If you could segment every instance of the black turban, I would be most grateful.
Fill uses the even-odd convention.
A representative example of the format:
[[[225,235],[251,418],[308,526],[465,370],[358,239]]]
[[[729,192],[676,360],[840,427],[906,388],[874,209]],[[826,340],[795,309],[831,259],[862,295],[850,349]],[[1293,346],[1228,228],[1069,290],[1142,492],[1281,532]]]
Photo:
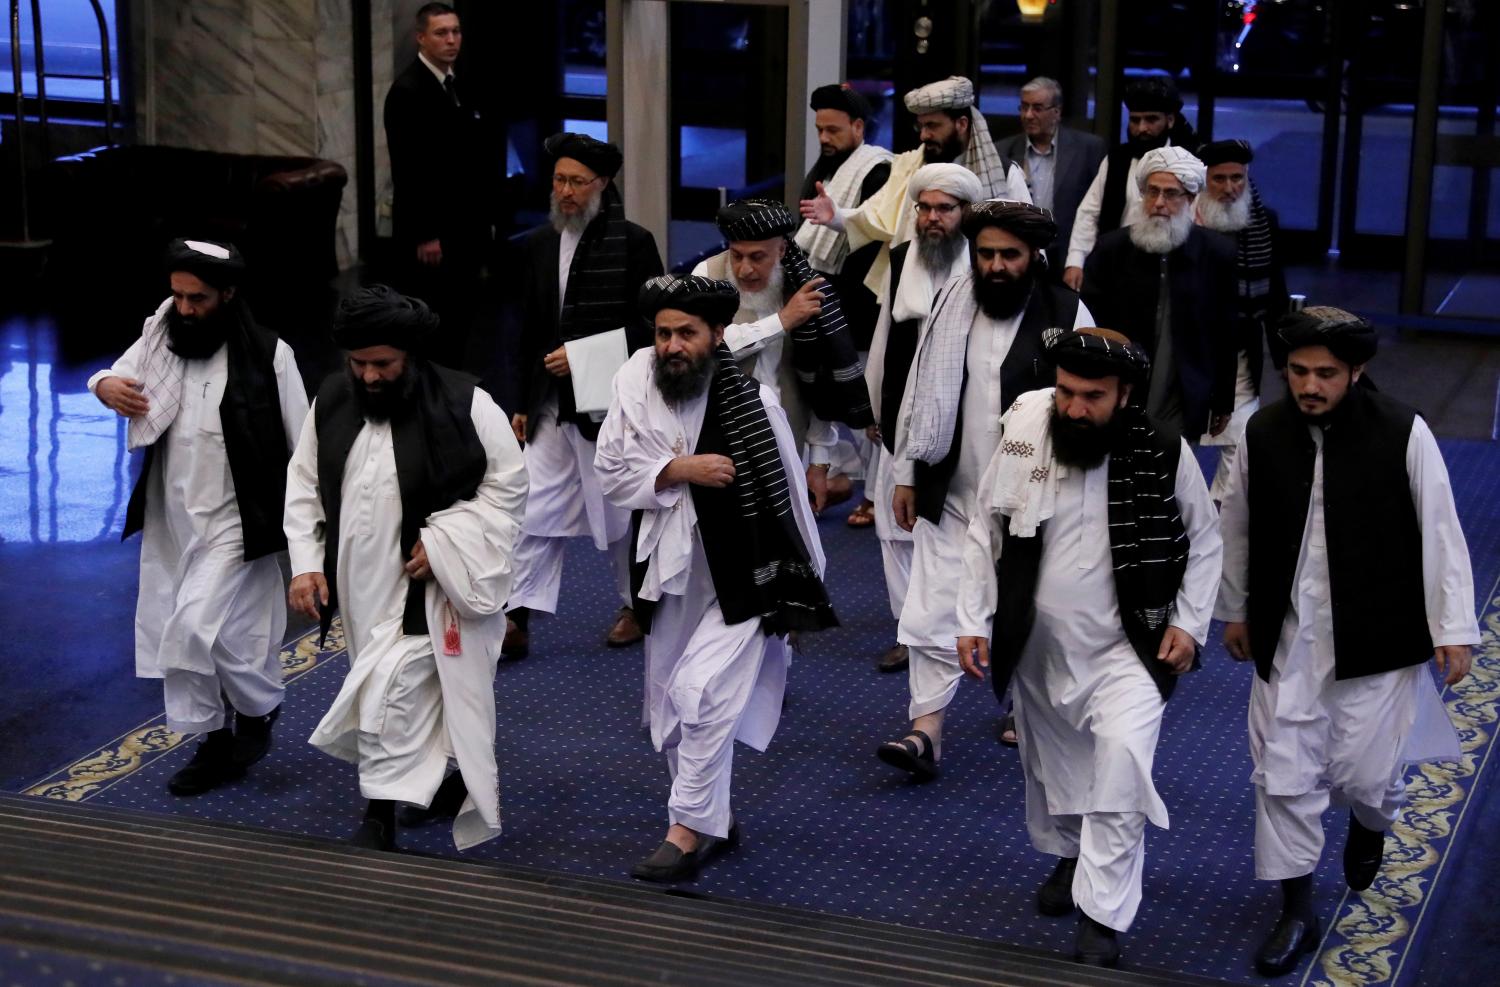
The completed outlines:
[[[970,204],[963,209],[962,230],[971,240],[987,227],[997,227],[1017,237],[1037,251],[1050,246],[1057,236],[1057,227],[1050,211],[1042,207],[1023,202],[992,199]]]
[[[623,164],[623,155],[617,146],[612,143],[600,141],[587,135],[563,131],[544,140],[544,149],[555,160],[563,157],[574,159],[601,176],[609,178],[615,177]]]
[[[340,303],[333,322],[333,340],[340,349],[351,351],[377,346],[389,346],[408,352],[421,349],[423,343],[439,326],[439,318],[419,299],[402,295],[384,284],[374,284],[356,291]]]
[[[1199,149],[1197,155],[1206,168],[1231,162],[1247,165],[1253,160],[1253,150],[1249,142],[1239,139],[1206,142]]]
[[[852,119],[868,121],[872,114],[872,109],[865,97],[845,83],[821,86],[812,91],[810,102],[810,107],[814,112],[825,109],[830,109],[844,112]]]
[[[742,199],[724,206],[717,213],[716,222],[721,234],[729,241],[761,241],[787,236],[794,232],[798,223],[783,203],[768,199]]]
[[[245,263],[242,256],[233,244],[202,240],[176,239],[169,244],[166,255],[166,266],[168,274],[179,272],[192,274],[216,289],[221,290],[241,283],[245,272]]]
[[[1300,311],[1288,313],[1282,317],[1277,327],[1278,335],[1291,351],[1306,346],[1326,346],[1335,357],[1352,366],[1364,365],[1375,355],[1378,341],[1374,328],[1369,322],[1345,310],[1330,306],[1309,306]]]
[[[1067,329],[1050,329],[1043,337],[1047,357],[1056,365],[1069,372],[1088,379],[1117,376],[1126,382],[1145,380],[1150,368],[1150,359],[1139,345],[1113,330],[1094,328]]]
[[[655,316],[663,309],[676,309],[701,318],[712,327],[723,327],[732,321],[739,308],[739,291],[733,283],[700,276],[666,274],[650,279],[643,284],[638,295],[638,306],[641,315],[648,325],[654,325]]]
[[[1174,114],[1179,113],[1183,105],[1175,82],[1170,76],[1157,74],[1133,80],[1126,85],[1124,95],[1124,102],[1130,111],[1139,113],[1156,112]]]

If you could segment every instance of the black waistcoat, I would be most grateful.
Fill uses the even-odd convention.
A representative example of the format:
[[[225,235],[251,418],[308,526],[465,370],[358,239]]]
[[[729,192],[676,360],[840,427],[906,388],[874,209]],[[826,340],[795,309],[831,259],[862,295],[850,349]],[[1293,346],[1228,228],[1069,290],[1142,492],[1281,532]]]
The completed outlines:
[[[1001,404],[1002,414],[1023,393],[1053,385],[1054,370],[1043,357],[1042,335],[1047,329],[1058,326],[1073,328],[1080,296],[1066,287],[1037,280],[1015,337],[1001,365]],[[917,514],[935,524],[939,523],[952,479],[960,458],[964,425],[963,410],[963,395],[969,380],[966,359],[951,447],[945,458],[935,465],[915,460],[914,469]]]
[[[1342,680],[1399,669],[1426,661],[1434,652],[1425,610],[1421,533],[1404,460],[1416,411],[1383,395],[1356,386],[1333,413],[1324,434],[1323,493],[1335,657],[1335,676]],[[1290,396],[1254,414],[1246,431],[1249,468],[1249,624],[1252,654],[1259,676],[1268,682],[1281,629],[1295,590],[1294,580],[1309,510],[1316,444]]]
[[[234,485],[236,505],[240,515],[244,561],[249,562],[287,548],[282,522],[285,500],[286,469],[290,456],[280,405],[278,384],[273,364],[278,336],[255,323],[244,309],[227,335],[227,381],[219,408],[226,453]],[[129,500],[122,540],[143,529],[149,475],[155,464],[155,444],[146,449],[146,457]]]
[[[1130,166],[1136,156],[1133,148],[1128,142],[1112,148],[1107,156],[1108,166],[1097,224],[1097,233],[1101,235],[1120,228],[1126,204],[1126,187]]]
[[[1046,521],[1035,536],[1023,538],[1010,535],[1008,528],[1002,529],[1002,550],[997,564],[997,605],[993,623],[991,681],[997,697],[1002,703],[1035,622],[1035,596],[1040,567]],[[1156,658],[1167,624],[1153,631],[1127,622],[1122,629],[1165,700],[1170,699],[1178,679],[1166,664]],[[1171,477],[1176,475],[1182,446],[1180,436],[1172,430],[1153,421],[1158,448]],[[1115,568],[1114,575],[1118,596],[1120,579],[1131,577]]]
[[[474,497],[488,461],[471,419],[475,378],[428,362],[422,366],[417,401],[412,410],[390,420],[402,514],[400,541],[401,557],[392,564],[405,564],[429,514]],[[320,388],[314,409],[318,440],[317,470],[320,498],[324,511],[324,573],[331,600],[322,612],[322,633],[326,635],[337,601],[337,572],[342,483],[348,455],[366,422],[346,370],[331,374]],[[424,581],[410,580],[403,618],[404,634],[427,635]]]
[[[880,404],[880,417],[882,442],[888,452],[894,453],[896,429],[909,372],[917,350],[921,319],[914,318],[890,323],[884,355]],[[892,312],[906,261],[913,247],[913,241],[908,241],[890,252],[889,292],[885,303]],[[913,276],[925,276],[925,272],[919,272]]]

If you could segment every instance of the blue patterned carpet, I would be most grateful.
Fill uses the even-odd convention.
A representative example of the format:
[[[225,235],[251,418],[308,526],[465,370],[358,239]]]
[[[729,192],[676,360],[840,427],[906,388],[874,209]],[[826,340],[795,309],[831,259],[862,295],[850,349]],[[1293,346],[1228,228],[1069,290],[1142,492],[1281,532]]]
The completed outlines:
[[[905,678],[874,673],[872,661],[894,638],[873,532],[847,529],[842,510],[821,522],[841,628],[810,639],[793,665],[781,731],[765,756],[740,747],[735,765],[735,807],[747,839],[692,885],[697,892],[817,909],[1063,951],[1071,944],[1072,922],[1038,917],[1032,896],[1053,862],[1030,848],[1023,826],[1021,773],[1015,754],[994,742],[997,708],[988,685],[964,684],[945,728],[945,776],[917,787],[875,760],[872,750],[904,725]],[[642,651],[604,649],[601,640],[613,610],[606,561],[581,541],[570,547],[562,618],[534,620],[532,658],[500,666],[497,683],[504,837],[467,855],[625,880],[630,865],[654,848],[665,827],[666,769],[640,728]],[[1279,901],[1275,886],[1253,881],[1251,842],[1253,815],[1244,722],[1251,670],[1226,658],[1216,631],[1203,671],[1184,681],[1168,711],[1155,771],[1173,828],[1148,831],[1145,905],[1124,943],[1126,962],[1255,984],[1249,957]],[[1487,617],[1485,645],[1470,682],[1446,695],[1468,752],[1461,765],[1427,766],[1414,781],[1412,806],[1397,828],[1381,879],[1363,896],[1346,895],[1339,868],[1344,816],[1330,811],[1328,849],[1316,879],[1317,906],[1325,918],[1336,916],[1319,956],[1285,983],[1410,983],[1418,972],[1421,946],[1454,873],[1450,865],[1473,834],[1496,828],[1500,807],[1493,799],[1484,815],[1466,812],[1476,786],[1492,786],[1491,745],[1500,693],[1500,619],[1495,587],[1500,571],[1500,444],[1444,443]],[[284,656],[292,683],[273,754],[240,784],[194,799],[173,799],[164,783],[190,754],[157,720],[122,738],[80,738],[77,763],[29,789],[34,794],[336,837],[351,832],[362,812],[353,768],[319,754],[303,742],[334,696],[348,662],[342,653],[316,654],[307,639]],[[407,848],[454,855],[445,827],[402,833]]]

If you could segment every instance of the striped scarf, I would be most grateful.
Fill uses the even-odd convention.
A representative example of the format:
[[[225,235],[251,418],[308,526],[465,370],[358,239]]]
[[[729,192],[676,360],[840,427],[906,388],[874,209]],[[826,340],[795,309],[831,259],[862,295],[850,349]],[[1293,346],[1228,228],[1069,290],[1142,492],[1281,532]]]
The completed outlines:
[[[818,630],[838,625],[827,594],[802,537],[792,508],[790,486],[783,466],[777,440],[759,393],[759,385],[739,368],[727,346],[721,343],[715,351],[717,368],[710,385],[708,415],[713,415],[726,441],[735,469],[734,489],[742,523],[742,551],[751,568],[755,599],[753,607],[763,621],[767,634],[779,634],[794,630]]]
[[[579,243],[572,262],[562,309],[559,318],[559,334],[562,341],[570,341],[625,326],[635,317],[632,292],[626,282],[627,264],[627,237],[623,203],[612,181],[604,188],[602,214],[591,223]]]
[[[791,331],[793,365],[804,401],[821,420],[842,422],[853,429],[865,428],[875,422],[868,389],[837,292],[829,282],[819,289],[822,299],[821,313]],[[789,296],[819,274],[811,268],[807,256],[791,237],[786,237],[786,253],[782,261],[785,288]]]
[[[1268,217],[1256,187],[1252,181],[1250,185],[1251,204],[1249,223],[1236,234],[1238,292],[1242,314],[1261,320],[1266,314],[1266,300],[1270,294],[1274,269],[1272,236]]]
[[[1110,544],[1119,606],[1127,631],[1134,640],[1137,631],[1159,635],[1173,616],[1175,601],[1187,564],[1189,543],[1175,498],[1176,471],[1168,469],[1157,431],[1141,409],[1129,405],[1116,412],[1119,432],[1108,463],[1108,513]]]

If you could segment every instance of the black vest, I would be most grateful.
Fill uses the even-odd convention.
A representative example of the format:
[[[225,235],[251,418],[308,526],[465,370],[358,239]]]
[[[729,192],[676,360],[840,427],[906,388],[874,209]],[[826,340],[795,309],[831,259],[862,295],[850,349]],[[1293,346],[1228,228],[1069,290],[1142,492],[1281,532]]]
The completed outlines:
[[[242,531],[243,558],[247,562],[284,550],[287,544],[282,524],[285,502],[286,470],[290,455],[281,411],[274,359],[278,336],[252,321],[243,310],[237,326],[230,329],[227,336],[227,379],[219,411]],[[155,444],[147,448],[145,460],[128,503],[122,541],[143,528],[149,475],[155,464]]]
[[[883,363],[880,403],[880,417],[882,442],[888,452],[894,453],[896,428],[908,375],[917,350],[921,319],[909,319],[898,322],[893,321],[889,327]],[[913,241],[907,241],[890,252],[889,289],[886,304],[892,313],[907,258],[913,248]]]
[[[997,565],[997,605],[993,623],[991,681],[997,697],[1002,703],[1035,622],[1035,593],[1039,575],[1045,525],[1033,537],[1023,538],[1010,535],[1008,529],[1002,529],[1002,550]],[[1168,624],[1153,632],[1143,629],[1134,635],[1127,626],[1122,628],[1165,701],[1174,693],[1178,677],[1156,656]],[[1171,476],[1176,476],[1182,446],[1180,435],[1153,420],[1158,447]],[[1120,578],[1130,578],[1116,569],[1113,574],[1118,588]]]
[[[1002,413],[1023,393],[1053,385],[1054,379],[1053,367],[1044,359],[1042,337],[1047,329],[1054,327],[1073,328],[1080,296],[1065,286],[1048,283],[1040,278],[1036,281],[1016,335],[1001,366],[1001,405]],[[966,359],[951,447],[945,458],[935,465],[914,460],[914,474],[917,514],[935,524],[939,523],[952,479],[960,458],[963,429],[963,394],[969,382]]]
[[[1107,157],[1108,167],[1097,224],[1097,234],[1101,235],[1120,228],[1126,202],[1126,187],[1130,166],[1136,157],[1133,146],[1126,142],[1111,149]]]
[[[1425,607],[1421,533],[1404,460],[1416,411],[1381,394],[1356,386],[1333,412],[1324,436],[1323,488],[1336,678],[1343,680],[1422,664],[1434,653]],[[1278,641],[1295,588],[1294,580],[1309,510],[1316,444],[1290,396],[1255,413],[1245,431],[1249,466],[1249,588],[1248,615],[1252,653],[1259,676],[1268,682]]]

